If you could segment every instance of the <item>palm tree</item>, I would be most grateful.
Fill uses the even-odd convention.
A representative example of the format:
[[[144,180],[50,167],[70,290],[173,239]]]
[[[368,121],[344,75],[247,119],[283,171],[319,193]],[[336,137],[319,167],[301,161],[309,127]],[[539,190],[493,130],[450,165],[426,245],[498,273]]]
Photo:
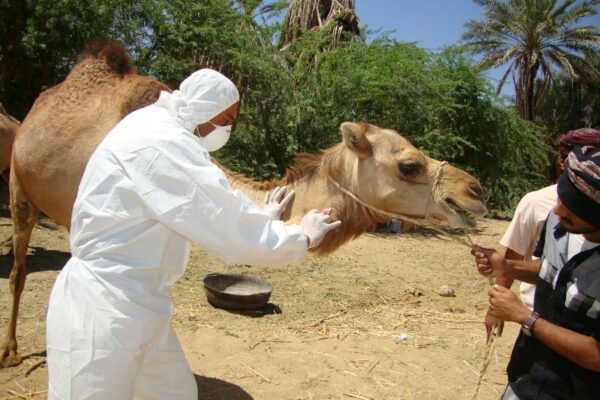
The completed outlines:
[[[329,43],[327,43],[324,50],[335,48],[341,39],[344,32],[348,32],[356,36],[360,35],[359,20],[355,12],[354,0],[290,0],[287,14],[283,23],[284,27],[280,39],[279,48],[283,50],[287,48],[295,41],[302,37],[304,31],[311,30],[316,30],[321,31],[326,30],[329,36]]]
[[[554,77],[556,67],[574,80],[584,77],[598,76],[600,72],[588,60],[600,51],[600,32],[593,26],[581,26],[577,24],[584,17],[596,15],[595,6],[600,5],[600,0],[473,0],[483,7],[484,20],[469,20],[466,24],[467,31],[462,37],[464,50],[472,54],[483,54],[479,65],[483,70],[509,64],[508,68],[498,84],[497,93],[500,92],[507,78],[511,73],[515,88],[517,108],[521,116],[529,121],[534,119],[536,110]]]
[[[247,16],[255,18],[262,15],[276,12],[283,9],[287,7],[287,3],[283,0],[279,0],[272,2],[267,3],[263,0],[238,0],[234,3],[237,3],[237,8]]]

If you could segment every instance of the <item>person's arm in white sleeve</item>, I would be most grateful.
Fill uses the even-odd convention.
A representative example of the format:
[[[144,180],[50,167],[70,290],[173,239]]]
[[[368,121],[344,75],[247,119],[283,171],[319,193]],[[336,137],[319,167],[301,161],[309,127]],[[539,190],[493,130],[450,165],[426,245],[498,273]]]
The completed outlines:
[[[286,225],[281,221],[273,220],[247,197],[239,191],[231,188],[223,172],[211,162],[206,153],[187,137],[182,144],[166,143],[164,148],[149,147],[139,152],[132,160],[132,169],[136,175],[134,181],[151,217],[156,219],[181,235],[198,244],[226,263],[237,263],[272,266],[285,264],[299,260],[307,253],[307,237],[299,225]]]
[[[507,248],[504,257],[508,260],[524,260],[527,252],[536,242],[540,221],[536,221],[536,217],[531,193],[528,193],[521,199],[516,208],[510,224],[499,243]],[[511,288],[514,278],[506,276],[496,278],[496,283],[508,288]]]
[[[532,203],[531,194],[526,194],[520,201],[516,208],[510,224],[499,243],[522,257],[524,257],[530,247],[535,244],[537,237],[539,223],[536,219],[534,208],[536,206]]]

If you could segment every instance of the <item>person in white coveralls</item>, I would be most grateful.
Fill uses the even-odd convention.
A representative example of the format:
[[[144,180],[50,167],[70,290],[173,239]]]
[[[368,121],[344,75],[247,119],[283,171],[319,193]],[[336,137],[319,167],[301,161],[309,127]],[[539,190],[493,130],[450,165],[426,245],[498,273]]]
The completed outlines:
[[[59,275],[51,293],[47,319],[47,343],[50,399],[197,399],[197,385],[170,323],[174,307],[168,288],[183,274],[193,241],[224,262],[274,266],[299,261],[310,247],[318,246],[326,233],[340,225],[340,221],[331,222],[327,211],[312,210],[306,214],[298,225],[285,225],[279,218],[291,195],[282,200],[284,190],[278,189],[271,193],[263,210],[240,192],[231,188],[224,174],[210,159],[209,152],[219,149],[227,142],[239,108],[239,92],[231,81],[216,71],[205,69],[192,73],[174,93],[162,92],[157,102],[130,114],[117,124],[93,153],[84,172],[73,209],[70,239],[72,257]]]

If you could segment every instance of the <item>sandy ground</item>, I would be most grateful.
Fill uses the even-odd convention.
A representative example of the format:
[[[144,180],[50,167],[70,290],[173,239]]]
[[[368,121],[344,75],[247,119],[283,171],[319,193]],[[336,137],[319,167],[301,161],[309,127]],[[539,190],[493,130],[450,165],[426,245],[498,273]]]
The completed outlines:
[[[483,318],[487,304],[487,280],[477,274],[467,247],[428,231],[421,230],[408,234],[366,234],[327,257],[309,257],[302,262],[285,268],[275,269],[224,265],[198,248],[194,248],[187,272],[174,286],[172,291],[176,307],[173,323],[197,380],[201,399],[471,399],[482,365],[486,347]],[[48,223],[36,227],[30,246],[29,273],[19,315],[18,336],[20,352],[28,357],[20,366],[0,370],[0,398],[12,399],[46,398],[47,369],[41,367],[25,378],[27,368],[41,359],[39,353],[45,349],[44,323],[49,293],[56,276],[69,257],[66,230]],[[256,275],[272,282],[274,289],[267,311],[260,313],[236,313],[214,308],[207,303],[202,287],[202,278],[210,272],[233,272]],[[500,339],[479,393],[479,399],[497,399],[505,384],[505,369],[518,328],[512,323]],[[0,330],[4,333],[11,297],[7,284],[13,256],[0,256]],[[484,219],[471,239],[481,245],[495,246],[509,222]],[[0,217],[0,239],[11,232],[10,219]],[[442,297],[437,293],[443,284],[455,290],[456,297]],[[395,337],[407,333],[408,340],[396,343]]]

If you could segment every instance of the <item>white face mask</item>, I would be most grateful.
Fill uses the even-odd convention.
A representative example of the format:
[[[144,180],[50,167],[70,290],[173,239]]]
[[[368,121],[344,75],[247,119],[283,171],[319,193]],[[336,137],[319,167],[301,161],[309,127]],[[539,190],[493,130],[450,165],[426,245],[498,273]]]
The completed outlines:
[[[221,148],[226,144],[230,137],[231,133],[232,126],[217,126],[208,121],[216,128],[204,137],[200,136],[201,141],[204,147],[210,152],[215,151]]]

